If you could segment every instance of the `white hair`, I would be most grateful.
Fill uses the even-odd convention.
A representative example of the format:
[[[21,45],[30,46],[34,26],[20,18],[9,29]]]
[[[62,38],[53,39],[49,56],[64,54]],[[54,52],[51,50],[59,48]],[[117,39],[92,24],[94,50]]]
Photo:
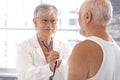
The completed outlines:
[[[49,12],[55,12],[57,16],[58,12],[57,8],[53,5],[43,3],[39,5],[35,8],[34,13],[34,18],[37,18]]]
[[[96,23],[96,24],[104,26],[109,24],[111,20],[112,16],[113,12],[112,14],[113,9],[110,1],[108,0],[85,0],[85,1],[82,5],[81,7],[83,11],[84,15],[85,13],[85,12],[89,10],[90,11],[91,11],[93,17]]]

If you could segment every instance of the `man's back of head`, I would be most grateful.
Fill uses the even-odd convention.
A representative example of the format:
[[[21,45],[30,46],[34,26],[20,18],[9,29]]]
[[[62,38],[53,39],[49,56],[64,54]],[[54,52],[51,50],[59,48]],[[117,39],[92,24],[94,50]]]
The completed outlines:
[[[97,22],[95,23],[101,26],[103,26],[108,25],[111,20],[112,16],[112,13],[113,9],[110,1],[108,0],[85,0],[83,4],[82,3],[81,7],[84,13],[86,13],[86,11],[90,11],[91,12],[95,22]]]

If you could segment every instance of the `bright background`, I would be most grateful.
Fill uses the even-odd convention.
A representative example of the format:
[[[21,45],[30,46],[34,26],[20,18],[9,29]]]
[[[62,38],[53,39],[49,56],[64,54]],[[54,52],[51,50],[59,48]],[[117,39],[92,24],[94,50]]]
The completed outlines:
[[[79,7],[82,2],[82,0],[70,0],[68,3],[68,0],[0,0],[0,68],[15,68],[16,50],[16,45],[20,42],[28,38],[33,36],[35,33],[34,26],[32,21],[33,17],[33,12],[36,6],[41,3],[49,3],[55,5],[58,9],[59,13],[58,30],[56,34],[55,38],[65,41],[67,41],[71,47],[71,49],[73,48],[76,43],[76,42],[84,40],[84,37],[79,34],[79,27],[77,21],[77,19],[78,15],[77,15]],[[110,31],[113,36],[120,46],[120,27],[119,29],[120,23],[119,24],[120,20],[119,12],[114,14],[114,17],[110,26]],[[118,8],[119,9],[115,11],[117,11],[120,9]],[[116,0],[114,0],[115,3]],[[115,5],[117,4],[112,4]],[[118,3],[117,1],[116,3]]]

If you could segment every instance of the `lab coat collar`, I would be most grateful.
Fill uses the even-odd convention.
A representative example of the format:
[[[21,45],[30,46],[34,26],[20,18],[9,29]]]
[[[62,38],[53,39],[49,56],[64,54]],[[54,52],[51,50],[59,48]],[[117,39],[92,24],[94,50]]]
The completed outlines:
[[[32,44],[34,49],[36,52],[37,53],[43,58],[45,62],[46,62],[44,54],[40,45],[39,44],[37,37],[37,35],[38,34],[34,35],[31,41]],[[60,53],[61,52],[60,49],[61,51],[60,46],[60,41],[58,40],[54,40],[53,38],[53,50],[58,51]]]
[[[42,58],[46,63],[46,60],[43,52],[41,46],[40,46],[38,41],[37,34],[33,36],[31,41],[33,42],[33,47],[37,55],[38,54],[41,56],[39,57],[43,57]]]

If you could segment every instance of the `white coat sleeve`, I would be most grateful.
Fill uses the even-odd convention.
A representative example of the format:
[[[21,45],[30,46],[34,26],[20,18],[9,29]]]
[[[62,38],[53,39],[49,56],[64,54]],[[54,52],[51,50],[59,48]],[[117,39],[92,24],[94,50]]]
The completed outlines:
[[[41,66],[35,67],[32,59],[32,55],[28,52],[30,51],[25,49],[28,49],[20,46],[18,46],[17,52],[16,56],[17,54],[16,59],[16,69],[18,73],[18,80],[49,80],[49,76],[53,74],[52,73],[49,68],[49,65],[48,64]]]

